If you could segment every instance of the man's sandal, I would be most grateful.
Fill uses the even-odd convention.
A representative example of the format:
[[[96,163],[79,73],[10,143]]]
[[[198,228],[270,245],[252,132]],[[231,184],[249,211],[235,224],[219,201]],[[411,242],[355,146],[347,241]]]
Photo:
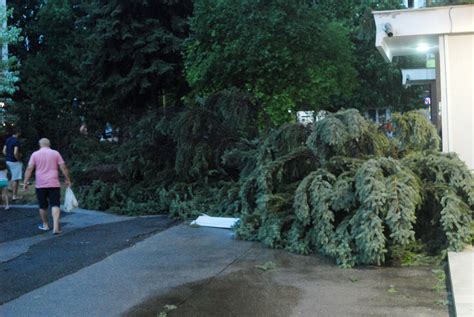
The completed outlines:
[[[38,229],[44,231],[49,231],[50,229],[45,227],[44,225],[40,225],[39,224]]]

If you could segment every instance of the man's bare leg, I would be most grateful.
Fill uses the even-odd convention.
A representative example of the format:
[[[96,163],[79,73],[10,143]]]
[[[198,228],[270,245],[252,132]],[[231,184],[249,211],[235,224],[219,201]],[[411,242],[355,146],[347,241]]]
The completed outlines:
[[[41,219],[43,223],[43,228],[44,228],[49,230],[48,217],[47,210],[43,209],[40,208],[39,211]]]
[[[60,227],[60,222],[59,224],[60,216],[60,208],[58,207],[52,207],[53,223],[53,233],[59,233],[61,232]]]

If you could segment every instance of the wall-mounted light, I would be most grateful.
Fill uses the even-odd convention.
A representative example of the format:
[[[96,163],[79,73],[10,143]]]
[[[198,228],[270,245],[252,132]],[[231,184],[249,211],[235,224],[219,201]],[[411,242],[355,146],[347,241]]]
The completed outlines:
[[[420,52],[426,52],[431,48],[425,43],[420,43],[416,48],[417,51]]]
[[[384,28],[384,30],[388,37],[393,37],[393,29],[390,23],[385,23]]]

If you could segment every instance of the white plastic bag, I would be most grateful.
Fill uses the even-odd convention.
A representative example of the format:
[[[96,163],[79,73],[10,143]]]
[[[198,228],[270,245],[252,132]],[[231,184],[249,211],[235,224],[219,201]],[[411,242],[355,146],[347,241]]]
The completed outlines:
[[[79,207],[78,201],[77,200],[71,188],[69,187],[66,189],[64,207],[66,212],[70,212],[75,208]]]
[[[205,214],[201,215],[203,216],[200,216],[195,220],[190,223],[190,225],[194,225],[206,227],[224,228],[229,229],[233,228],[239,220],[239,218],[221,217],[212,217]]]

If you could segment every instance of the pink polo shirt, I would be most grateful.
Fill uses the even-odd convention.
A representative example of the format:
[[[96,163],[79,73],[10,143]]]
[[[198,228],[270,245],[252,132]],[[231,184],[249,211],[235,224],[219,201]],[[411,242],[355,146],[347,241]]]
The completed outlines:
[[[39,150],[33,153],[29,161],[28,165],[35,167],[36,188],[55,188],[60,187],[60,184],[58,172],[58,166],[65,163],[59,152],[46,147],[44,147]]]

